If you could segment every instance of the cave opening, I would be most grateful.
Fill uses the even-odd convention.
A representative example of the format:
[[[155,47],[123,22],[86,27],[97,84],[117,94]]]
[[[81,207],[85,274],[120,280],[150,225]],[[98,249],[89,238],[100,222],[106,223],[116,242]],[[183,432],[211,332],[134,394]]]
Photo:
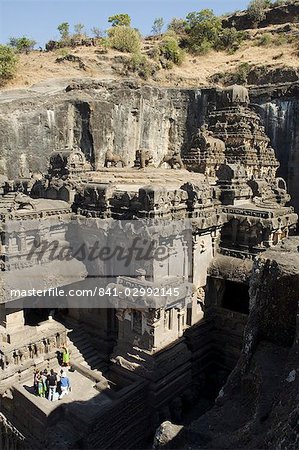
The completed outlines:
[[[244,314],[249,314],[249,289],[248,285],[238,282],[226,280],[225,283],[225,288],[222,300],[222,307],[226,309]]]

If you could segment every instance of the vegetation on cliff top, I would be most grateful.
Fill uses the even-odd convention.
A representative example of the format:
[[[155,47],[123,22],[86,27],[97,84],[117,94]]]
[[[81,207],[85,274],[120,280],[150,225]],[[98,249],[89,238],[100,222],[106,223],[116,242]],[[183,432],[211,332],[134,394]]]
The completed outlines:
[[[15,52],[11,47],[3,45],[0,45],[0,86],[5,84],[5,82],[11,79],[15,74],[17,67],[17,60],[18,62],[17,56]]]
[[[92,37],[88,36],[83,23],[76,24],[71,32],[69,22],[62,22],[57,28],[61,38],[57,41],[50,41],[46,46],[47,52],[60,49],[64,56],[70,54],[71,49],[83,45],[99,48],[103,54],[109,48],[132,54],[130,58],[126,60],[126,69],[131,71],[146,79],[161,69],[171,69],[176,65],[180,67],[187,55],[194,56],[206,55],[212,51],[222,51],[232,54],[238,50],[242,44],[252,38],[247,31],[241,31],[232,26],[227,27],[224,22],[226,18],[216,16],[210,8],[199,11],[191,12],[184,18],[173,18],[169,24],[165,25],[162,17],[155,18],[152,28],[152,45],[146,50],[145,42],[140,32],[131,26],[131,19],[128,14],[122,13],[111,16],[107,19],[110,27],[105,31],[95,27],[91,28]],[[23,53],[27,54],[33,50],[37,42],[24,36],[18,38],[13,36],[9,41],[7,46],[2,45],[0,59],[0,81],[2,85],[12,78],[16,72],[17,67],[18,53]],[[265,19],[265,12],[270,8],[282,5],[298,3],[297,1],[283,0],[251,0],[245,13],[256,26]],[[255,43],[260,46],[281,45],[289,41],[282,32],[278,37],[269,33],[260,36]]]

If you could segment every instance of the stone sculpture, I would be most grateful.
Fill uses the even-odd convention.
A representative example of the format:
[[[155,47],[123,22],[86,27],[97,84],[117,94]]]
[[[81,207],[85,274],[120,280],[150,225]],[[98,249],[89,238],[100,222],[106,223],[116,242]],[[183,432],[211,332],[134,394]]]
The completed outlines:
[[[105,157],[105,167],[117,167],[120,163],[122,168],[126,166],[126,164],[122,157],[113,153],[112,150],[107,150]]]
[[[179,151],[176,151],[166,154],[160,163],[159,166],[160,167],[165,163],[166,163],[173,169],[179,168],[180,169],[184,168],[184,165]]]

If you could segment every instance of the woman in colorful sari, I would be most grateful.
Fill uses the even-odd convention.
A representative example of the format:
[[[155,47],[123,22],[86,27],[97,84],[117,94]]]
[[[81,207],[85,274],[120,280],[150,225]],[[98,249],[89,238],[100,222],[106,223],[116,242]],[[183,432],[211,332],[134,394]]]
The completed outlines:
[[[37,393],[39,397],[45,397],[45,389],[43,379],[42,372],[39,372],[41,373],[37,375]]]

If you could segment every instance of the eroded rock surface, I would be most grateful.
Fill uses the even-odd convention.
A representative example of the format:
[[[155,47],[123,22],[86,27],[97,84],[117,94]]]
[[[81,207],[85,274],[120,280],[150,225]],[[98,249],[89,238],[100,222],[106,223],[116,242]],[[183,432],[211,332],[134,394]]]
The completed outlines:
[[[161,89],[147,86],[141,87],[134,82],[127,81],[122,83],[104,82],[92,80],[78,81],[69,80],[41,87],[37,86],[28,90],[3,92],[0,97],[1,108],[0,119],[0,169],[10,178],[17,178],[19,169],[17,163],[23,155],[31,172],[44,172],[48,165],[48,158],[51,151],[69,145],[78,144],[87,158],[96,168],[104,165],[106,152],[110,150],[124,159],[128,165],[134,166],[136,150],[143,148],[151,150],[155,153],[154,162],[159,162],[167,153],[169,148],[177,150],[188,146],[188,140],[200,120],[203,109],[200,105],[204,100],[197,90]]]
[[[298,238],[291,238],[278,248],[269,250],[255,261],[250,284],[251,311],[245,331],[242,355],[238,363],[218,397],[214,408],[180,433],[185,442],[181,448],[223,448],[227,449],[240,448],[261,448],[266,449],[279,448],[298,449],[299,439],[298,425],[299,415],[298,403],[299,381],[299,337],[298,314],[299,288],[299,267]]]

